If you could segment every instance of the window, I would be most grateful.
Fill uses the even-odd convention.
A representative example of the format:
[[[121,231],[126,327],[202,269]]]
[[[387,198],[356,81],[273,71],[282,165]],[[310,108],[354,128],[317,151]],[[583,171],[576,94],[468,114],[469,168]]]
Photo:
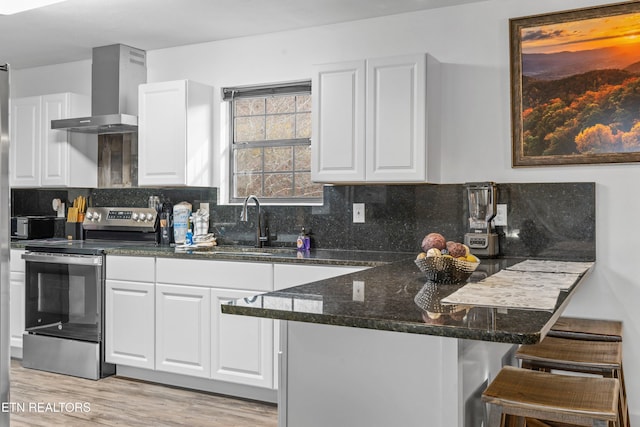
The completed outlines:
[[[283,202],[322,202],[322,184],[311,183],[311,87],[309,82],[291,84],[241,88],[228,88],[223,90],[224,99],[229,101],[231,122],[230,131],[231,150],[230,163],[230,198],[232,202],[240,201],[252,194],[258,196],[261,200]]]

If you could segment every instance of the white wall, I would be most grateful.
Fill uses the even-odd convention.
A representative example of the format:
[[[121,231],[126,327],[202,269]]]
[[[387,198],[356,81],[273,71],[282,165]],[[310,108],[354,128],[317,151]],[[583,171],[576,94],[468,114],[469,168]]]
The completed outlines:
[[[634,361],[640,360],[640,281],[635,259],[640,233],[634,221],[640,211],[637,183],[640,179],[640,165],[541,167],[511,169],[508,18],[609,3],[602,0],[489,0],[484,2],[337,25],[148,52],[148,78],[150,82],[186,78],[213,85],[217,101],[221,86],[275,82],[310,78],[313,64],[368,57],[392,55],[422,51],[430,53],[442,63],[442,182],[456,183],[485,180],[500,182],[560,182],[595,181],[597,202],[597,267],[568,308],[567,314],[617,319],[624,321],[624,357],[630,407],[636,425],[640,423],[640,364]],[[14,93],[27,94],[37,89],[49,92],[68,90],[70,80],[64,78],[62,87],[52,80],[40,80],[53,68],[68,76],[89,72],[85,62],[18,71],[12,80]],[[220,129],[219,112],[217,108],[215,128]]]
[[[90,96],[91,94],[91,60],[85,60],[85,61],[38,67],[27,69],[11,70],[10,75],[10,89],[12,98],[41,95],[52,93],[69,92],[73,92]]]

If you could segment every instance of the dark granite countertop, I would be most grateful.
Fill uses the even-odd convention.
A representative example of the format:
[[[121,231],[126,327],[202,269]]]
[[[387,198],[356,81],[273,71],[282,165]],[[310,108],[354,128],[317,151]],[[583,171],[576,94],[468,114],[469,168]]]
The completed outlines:
[[[522,344],[539,342],[568,303],[571,296],[586,274],[581,276],[568,291],[561,291],[554,311],[473,307],[452,314],[449,307],[439,306],[438,301],[459,289],[463,285],[436,285],[428,283],[413,261],[416,254],[392,252],[322,249],[299,251],[293,248],[257,248],[237,246],[221,246],[206,250],[177,250],[173,247],[132,244],[106,248],[106,254],[111,255],[258,262],[376,267],[363,271],[256,296],[251,299],[242,299],[222,306],[222,311],[226,313],[307,322],[488,341]],[[503,258],[499,259],[484,259],[469,281],[478,281],[523,260],[522,258]],[[419,292],[429,297],[430,311],[426,311],[418,306],[414,299]],[[29,241],[11,242],[11,249],[23,249]]]
[[[411,258],[355,273],[238,300],[221,306],[224,313],[343,326],[487,341],[520,344],[529,344],[539,342],[562,312],[578,286],[589,271],[581,275],[567,291],[560,292],[555,309],[551,311],[512,309],[499,309],[487,307],[472,307],[456,313],[449,313],[450,308],[438,305],[439,299],[446,297],[464,285],[437,285],[426,283],[424,275],[418,269]],[[484,260],[469,280],[478,281],[523,260],[513,259]],[[432,289],[429,314],[413,300],[419,292],[423,293]]]
[[[315,249],[308,251],[299,251],[294,248],[261,248],[230,246],[223,246],[202,250],[186,250],[160,246],[158,247],[126,247],[107,250],[107,254],[115,255],[151,256],[192,259],[225,260],[255,262],[315,264],[342,266],[358,266],[373,267],[382,265],[402,259],[412,258],[412,254],[392,252],[362,251],[326,249]]]
[[[136,256],[170,258],[241,261],[254,262],[312,264],[341,266],[352,266],[375,267],[399,260],[413,258],[414,254],[395,252],[348,250],[328,249],[313,249],[309,251],[299,251],[295,248],[275,247],[258,248],[243,246],[218,246],[207,249],[176,249],[175,247],[131,244],[124,244],[114,247],[107,247],[105,251],[107,255]],[[11,243],[11,249],[23,249],[30,241],[15,241]],[[63,239],[56,239],[61,244],[68,242]]]

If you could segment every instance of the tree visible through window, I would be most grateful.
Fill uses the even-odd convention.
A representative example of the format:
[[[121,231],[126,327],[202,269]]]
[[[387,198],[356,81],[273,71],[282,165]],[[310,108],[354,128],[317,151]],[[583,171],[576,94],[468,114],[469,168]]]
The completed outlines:
[[[322,200],[322,184],[313,183],[310,176],[311,156],[311,97],[310,90],[301,91],[298,85],[291,93],[280,87],[276,94],[269,94],[266,87],[250,90],[225,89],[225,98],[230,98],[232,124],[231,135],[232,147],[231,176],[231,198],[236,201],[253,194],[262,199],[276,201],[309,201],[313,202]]]

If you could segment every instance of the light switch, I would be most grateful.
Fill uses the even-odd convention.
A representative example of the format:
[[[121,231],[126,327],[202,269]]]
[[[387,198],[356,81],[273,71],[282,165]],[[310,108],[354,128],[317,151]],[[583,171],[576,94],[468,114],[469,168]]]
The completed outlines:
[[[354,280],[353,283],[353,298],[352,296],[353,301],[364,302],[364,300],[365,282],[363,281]]]
[[[363,203],[353,203],[353,223],[365,223],[365,204]]]

